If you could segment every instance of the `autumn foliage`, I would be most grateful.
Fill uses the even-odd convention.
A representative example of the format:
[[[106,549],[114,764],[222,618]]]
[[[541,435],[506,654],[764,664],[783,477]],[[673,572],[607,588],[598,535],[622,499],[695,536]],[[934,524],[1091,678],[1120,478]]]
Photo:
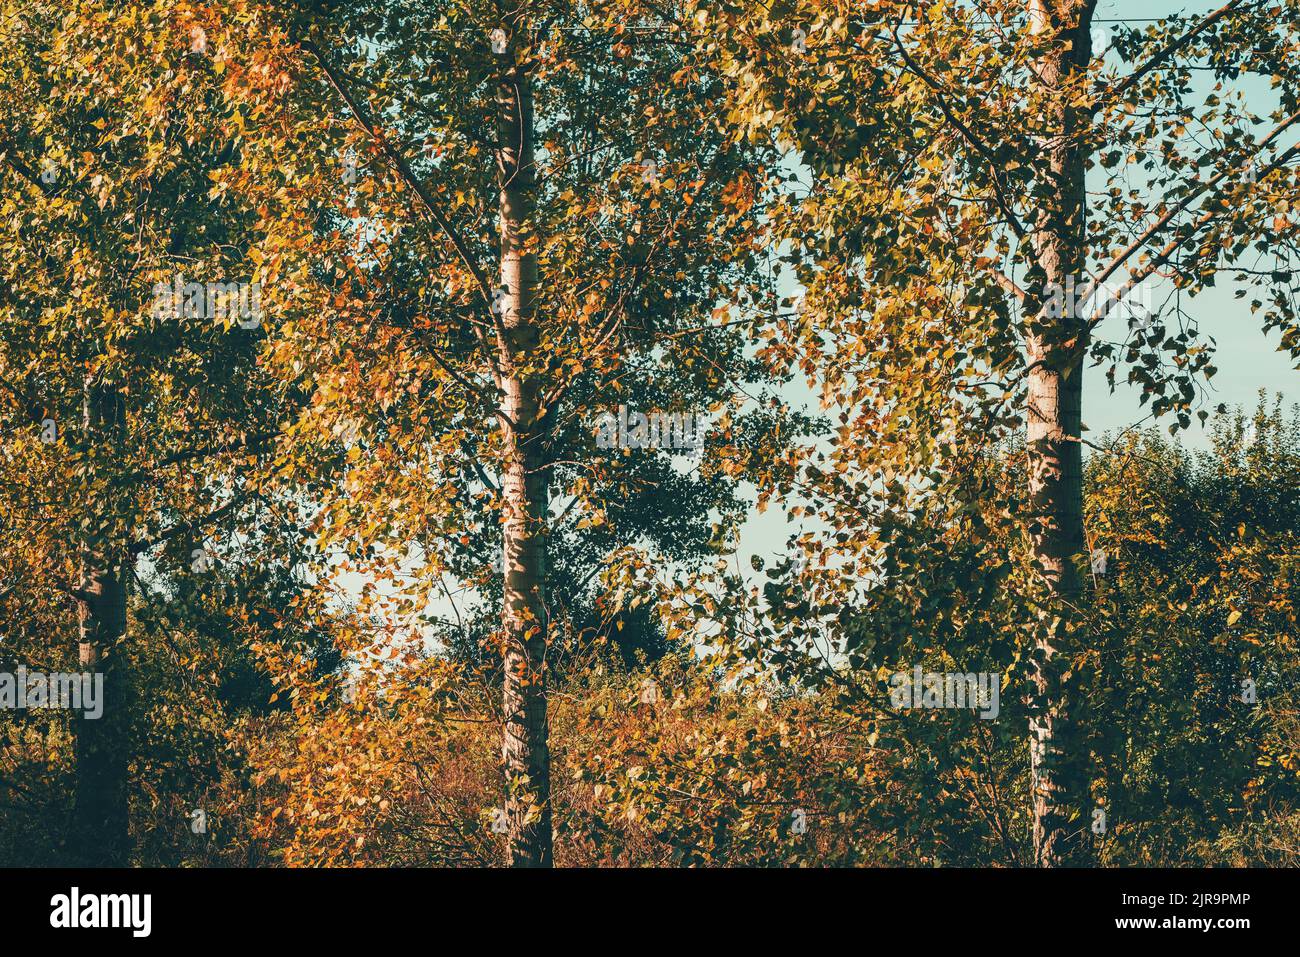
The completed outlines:
[[[0,863],[168,866],[982,866],[1296,864],[1299,860],[1300,408],[1262,392],[1254,409],[1214,403],[1215,347],[1194,299],[1220,283],[1280,352],[1300,357],[1292,262],[1298,230],[1300,5],[1250,2],[1102,30],[1086,0],[707,2],[366,2],[29,0],[0,9],[0,615]],[[104,716],[4,700],[4,681],[19,674],[101,674]],[[984,676],[997,691],[992,707],[898,694],[910,674]],[[1128,389],[1155,420],[1101,436],[1084,420]],[[1111,395],[1084,393],[1095,369]]]

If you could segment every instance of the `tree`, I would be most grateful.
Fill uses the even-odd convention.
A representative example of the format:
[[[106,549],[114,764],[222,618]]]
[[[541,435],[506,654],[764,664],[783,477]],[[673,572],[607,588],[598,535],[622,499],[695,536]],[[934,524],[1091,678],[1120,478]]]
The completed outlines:
[[[409,624],[402,633],[422,635],[433,602],[450,593],[445,579],[499,533],[503,555],[500,622],[492,638],[503,663],[502,709],[509,862],[529,867],[552,863],[546,674],[555,617],[551,537],[638,518],[619,498],[644,494],[651,482],[682,490],[695,513],[679,531],[656,530],[671,559],[690,560],[701,549],[698,522],[716,504],[723,523],[739,513],[729,488],[783,438],[777,429],[749,448],[755,420],[782,421],[745,394],[768,377],[745,353],[741,324],[769,303],[756,234],[770,144],[741,141],[723,129],[716,114],[726,81],[637,4],[411,4],[384,2],[301,12],[264,8],[241,48],[287,84],[247,85],[244,113],[259,143],[242,168],[223,173],[221,185],[268,212],[266,257],[279,281],[267,295],[284,317],[267,349],[272,368],[313,395],[310,406],[290,430],[296,446],[280,470],[343,493],[318,516],[321,551],[367,579],[363,607]],[[624,438],[600,445],[601,417],[632,411],[709,417],[703,461],[666,466],[668,428],[635,449]],[[634,546],[598,556],[605,619],[643,603],[664,563]]]
[[[256,286],[254,267],[245,259],[252,216],[210,202],[208,173],[237,154],[235,126],[210,122],[220,92],[198,65],[208,56],[202,23],[187,11],[155,3],[121,4],[32,5],[11,12],[0,48],[0,71],[16,91],[0,108],[0,149],[7,183],[0,240],[5,250],[5,287],[0,305],[0,367],[4,372],[6,509],[12,520],[9,543],[32,577],[18,586],[25,607],[76,607],[77,641],[69,640],[67,613],[30,615],[64,643],[53,663],[104,675],[103,716],[75,718],[74,855],[84,864],[123,865],[130,859],[129,783],[132,718],[139,705],[126,647],[131,592],[140,562],[172,547],[170,571],[200,576],[213,561],[207,537],[239,520],[256,525],[246,467],[266,452],[286,393],[255,370],[260,311],[232,308],[230,281]]]
[[[1107,556],[1107,573],[1098,580],[1091,627],[1097,661],[1079,692],[1091,720],[1089,745],[1096,756],[1096,802],[1109,820],[1101,850],[1107,863],[1137,864],[1186,858],[1217,862],[1234,835],[1261,829],[1282,831],[1297,794],[1290,720],[1297,626],[1295,599],[1297,488],[1294,480],[1300,408],[1284,415],[1279,398],[1271,410],[1262,398],[1253,415],[1227,414],[1212,419],[1212,448],[1196,453],[1171,444],[1154,431],[1120,436],[1086,462],[1087,510],[1092,545]],[[1248,853],[1260,860],[1276,859],[1276,850],[1255,845]]]
[[[1036,860],[1046,867],[1088,859],[1089,770],[1073,693],[1089,648],[1086,534],[1082,498],[1082,374],[1088,359],[1107,366],[1112,385],[1121,366],[1156,415],[1171,415],[1174,429],[1188,428],[1212,373],[1213,342],[1198,331],[1191,297],[1224,274],[1271,289],[1270,302],[1250,303],[1292,356],[1300,356],[1300,337],[1290,299],[1291,216],[1297,76],[1284,54],[1297,28],[1295,4],[1230,2],[1207,14],[1124,26],[1094,23],[1095,2],[797,3],[757,12],[719,5],[731,27],[720,51],[739,78],[732,119],[744,127],[776,125],[809,168],[813,184],[778,217],[807,292],[805,320],[776,322],[767,335],[772,363],[801,362],[843,412],[844,430],[822,468],[809,469],[807,493],[828,525],[840,528],[871,502],[871,530],[834,549],[869,570],[894,521],[927,495],[951,495],[962,504],[979,491],[967,465],[980,446],[1024,428],[1028,469],[1023,497],[1014,503],[1036,571],[1025,624]],[[1273,83],[1267,115],[1245,102],[1250,76]],[[1192,81],[1203,70],[1214,86],[1202,92]],[[1208,143],[1192,132],[1206,124],[1213,135]],[[1252,256],[1283,261],[1262,270]]]

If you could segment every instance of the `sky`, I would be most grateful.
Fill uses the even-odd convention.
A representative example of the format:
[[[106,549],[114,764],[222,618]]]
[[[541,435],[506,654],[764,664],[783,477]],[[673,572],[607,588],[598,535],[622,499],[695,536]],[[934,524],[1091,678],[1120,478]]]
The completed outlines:
[[[1300,376],[1288,355],[1277,351],[1281,333],[1265,336],[1256,317],[1251,315],[1245,301],[1232,298],[1238,285],[1227,282],[1195,298],[1188,310],[1196,317],[1204,334],[1216,340],[1218,372],[1209,384],[1208,412],[1219,403],[1253,409],[1260,389],[1283,394],[1287,405],[1300,400]],[[1152,424],[1139,402],[1139,390],[1117,382],[1115,394],[1109,395],[1103,369],[1093,369],[1085,377],[1084,422],[1093,435],[1121,430],[1137,423]],[[1219,7],[1219,3],[1172,3],[1167,0],[1099,0],[1096,20],[1160,18],[1176,13],[1203,14]],[[1208,447],[1207,431],[1194,421],[1192,429],[1179,436],[1184,445],[1195,448]],[[1265,81],[1254,81],[1260,96],[1262,110],[1266,110],[1270,101]],[[1247,94],[1256,92],[1247,84]]]

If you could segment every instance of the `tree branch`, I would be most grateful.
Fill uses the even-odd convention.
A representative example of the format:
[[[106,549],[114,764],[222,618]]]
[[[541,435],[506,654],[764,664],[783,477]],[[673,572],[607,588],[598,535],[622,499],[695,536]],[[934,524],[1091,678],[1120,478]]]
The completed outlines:
[[[894,25],[892,32],[898,49],[909,69],[936,93],[936,100],[946,119],[987,163],[993,186],[994,199],[1018,239],[1023,241],[1026,232],[1009,205],[1004,193],[1004,189],[998,174],[998,160],[982,141],[951,110],[945,101],[946,92],[942,85],[926,74],[908,53],[898,33],[898,26]]]
[[[1230,1],[1201,19],[1191,30],[1165,45],[1143,64],[1112,89],[1102,94],[1092,105],[1089,115],[1094,115],[1103,107],[1103,101],[1117,99],[1134,86],[1141,78],[1169,60],[1173,55],[1186,46],[1199,34],[1233,11],[1241,4],[1242,0],[1228,0]]]
[[[1218,185],[1228,176],[1229,169],[1225,168],[1190,192],[1147,229],[1125,249],[1115,256],[1088,288],[1081,301],[1087,302],[1108,278],[1197,198]],[[1090,326],[1100,322],[1131,288],[1147,278],[1157,269],[1168,262],[1187,237],[1180,237],[1169,242],[1150,263],[1128,281],[1117,295],[1098,308],[1090,322]],[[1253,156],[1257,156],[1284,131],[1300,121],[1300,110],[1286,118],[1260,142]],[[1300,143],[1285,151],[1257,176],[1257,181],[1265,178],[1300,152]],[[1193,233],[1212,221],[1219,214],[1212,209],[1202,214],[1194,224]]]
[[[403,180],[413,192],[426,212],[451,244],[458,256],[474,278],[481,298],[490,308],[492,303],[491,286],[487,277],[472,256],[464,240],[451,222],[442,212],[430,193],[414,174],[404,157],[391,143],[367,111],[352,93],[340,74],[335,70],[319,47],[311,40],[304,39],[299,42],[317,61],[332,87],[348,107],[357,123],[380,148]],[[492,313],[498,334],[504,342],[504,330],[496,314]],[[496,368],[491,349],[484,343],[489,359]]]

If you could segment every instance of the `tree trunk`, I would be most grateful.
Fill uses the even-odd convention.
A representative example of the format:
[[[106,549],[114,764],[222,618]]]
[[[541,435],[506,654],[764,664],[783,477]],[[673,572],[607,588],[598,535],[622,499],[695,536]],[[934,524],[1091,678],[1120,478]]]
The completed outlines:
[[[1029,490],[1035,528],[1031,538],[1034,558],[1046,586],[1048,601],[1038,626],[1031,669],[1030,733],[1035,859],[1043,867],[1082,862],[1086,841],[1086,756],[1071,705],[1070,663],[1081,637],[1078,605],[1082,595],[1077,563],[1084,550],[1082,527],[1082,469],[1080,441],[1080,363],[1063,363],[1054,349],[1031,348],[1031,360],[1041,364],[1030,374],[1028,429]]]
[[[118,644],[126,631],[126,590],[121,582],[120,566],[100,565],[92,560],[85,566],[79,602],[79,662],[82,673],[103,674],[102,715],[92,719],[79,712],[73,715],[75,742],[74,851],[83,862],[96,866],[127,866],[130,854],[127,781],[128,777],[126,674]]]
[[[517,68],[498,85],[499,150],[500,283],[505,292],[499,308],[504,329],[502,389],[506,436],[503,615],[504,651],[504,759],[507,778],[506,801],[508,862],[514,867],[549,867],[553,860],[545,661],[548,621],[545,599],[547,570],[546,531],[548,496],[544,455],[546,436],[540,405],[541,383],[533,366],[539,340],[533,307],[538,265],[528,246],[535,187],[532,94],[529,77]]]
[[[127,627],[127,548],[106,547],[102,541],[91,541],[84,546],[78,595],[79,638],[78,659],[82,673],[103,675],[102,713],[95,719],[78,712],[73,717],[75,766],[73,851],[81,861],[93,866],[127,866],[130,856],[128,774],[129,761],[127,672],[124,650],[119,646]],[[125,424],[121,397],[110,387],[87,386],[83,423],[88,443],[116,443]],[[119,523],[103,513],[101,526],[113,537]],[[108,507],[102,503],[87,503],[90,508]]]
[[[1034,854],[1038,866],[1051,867],[1085,863],[1088,849],[1087,758],[1071,702],[1071,663],[1082,636],[1080,564],[1085,561],[1081,429],[1082,374],[1087,344],[1086,319],[1067,296],[1060,316],[1039,312],[1028,333],[1027,451],[1032,553],[1047,595],[1035,636],[1029,699]],[[1072,290],[1085,288],[1085,144],[1079,141],[1087,113],[1065,93],[1090,61],[1092,0],[1070,0],[1055,4],[1029,0],[1031,31],[1051,37],[1049,50],[1037,64],[1037,72],[1049,92],[1048,138],[1043,142],[1050,195],[1033,222],[1032,242],[1045,289]]]

